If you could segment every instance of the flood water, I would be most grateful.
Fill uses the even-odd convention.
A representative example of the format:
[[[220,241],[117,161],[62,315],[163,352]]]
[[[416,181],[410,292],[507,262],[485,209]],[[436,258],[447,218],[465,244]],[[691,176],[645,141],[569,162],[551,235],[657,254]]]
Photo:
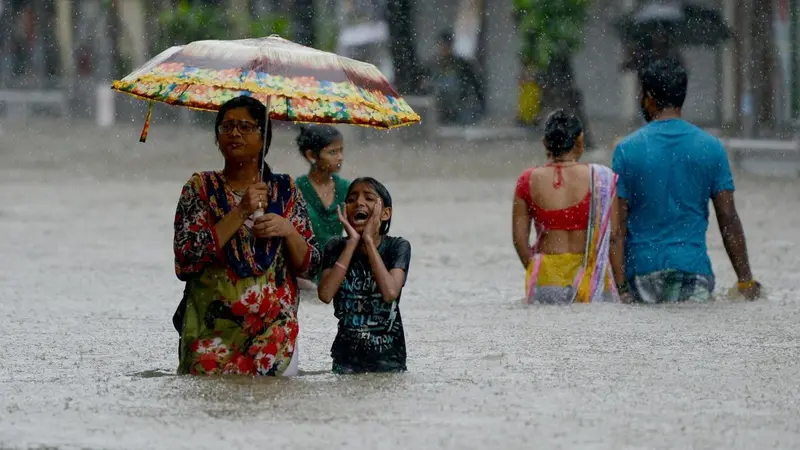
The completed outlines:
[[[510,203],[516,177],[524,167],[542,159],[541,147],[526,142],[407,147],[382,141],[347,148],[344,176],[371,175],[385,181],[395,200],[392,234],[407,237],[413,246],[411,267],[401,306],[407,336],[409,373],[399,375],[336,376],[329,374],[329,349],[337,328],[331,307],[306,296],[301,303],[300,376],[290,379],[175,377],[177,336],[170,319],[183,290],[172,268],[172,219],[179,190],[193,171],[220,167],[210,131],[152,127],[148,144],[140,145],[136,126],[101,131],[87,125],[42,124],[18,129],[5,124],[0,146],[0,448],[176,449],[180,448],[417,449],[540,448],[601,449],[665,448],[728,449],[800,448],[800,236],[800,181],[737,176],[737,203],[745,226],[754,274],[769,288],[768,298],[757,302],[733,301],[723,295],[713,304],[658,307],[579,305],[568,307],[524,307],[519,303],[524,275],[510,243]],[[279,134],[269,157],[275,171],[300,175],[305,168],[288,134]],[[708,237],[720,293],[736,281],[713,222]]]

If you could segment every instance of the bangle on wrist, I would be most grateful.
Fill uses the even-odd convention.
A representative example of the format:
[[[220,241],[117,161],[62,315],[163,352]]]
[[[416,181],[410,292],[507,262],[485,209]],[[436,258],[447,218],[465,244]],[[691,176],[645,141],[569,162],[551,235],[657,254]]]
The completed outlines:
[[[342,264],[337,261],[336,263],[335,261],[335,266],[340,268],[344,270],[345,272],[349,269],[344,265]]]
[[[757,285],[759,283],[755,280],[751,278],[750,280],[742,282],[742,281],[737,282],[737,288],[740,290],[749,289]]]

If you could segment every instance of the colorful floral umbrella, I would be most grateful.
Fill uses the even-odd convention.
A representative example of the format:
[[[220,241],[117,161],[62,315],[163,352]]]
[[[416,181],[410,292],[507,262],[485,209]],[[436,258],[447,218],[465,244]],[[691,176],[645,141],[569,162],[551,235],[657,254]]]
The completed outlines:
[[[273,35],[265,38],[224,41],[198,41],[182,46],[171,47],[122,79],[113,82],[113,89],[151,102],[140,142],[146,141],[153,105],[156,101],[200,110],[215,111],[228,100],[241,95],[252,96],[267,105],[270,118],[285,121],[351,124],[382,128],[391,128],[420,122],[420,118],[392,87],[376,66],[297,44]]]

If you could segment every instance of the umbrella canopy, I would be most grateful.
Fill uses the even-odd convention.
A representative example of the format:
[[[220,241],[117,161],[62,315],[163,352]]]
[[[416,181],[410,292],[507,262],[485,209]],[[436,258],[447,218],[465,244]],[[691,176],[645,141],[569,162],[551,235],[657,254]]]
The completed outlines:
[[[249,95],[267,104],[270,118],[285,121],[352,124],[381,128],[390,128],[419,122],[420,118],[394,89],[376,66],[294,43],[276,36],[266,38],[225,41],[198,41],[182,46],[171,47],[122,79],[113,82],[112,89],[152,102],[159,102],[214,112],[227,101],[241,95]],[[142,140],[146,138],[147,122]]]
[[[687,4],[678,5],[672,4],[649,3],[633,13],[622,16],[614,23],[614,27],[623,40],[627,42],[636,42],[649,40],[653,34],[664,34],[671,43],[680,46],[715,46],[732,37],[732,32],[719,12],[715,10],[695,5]]]

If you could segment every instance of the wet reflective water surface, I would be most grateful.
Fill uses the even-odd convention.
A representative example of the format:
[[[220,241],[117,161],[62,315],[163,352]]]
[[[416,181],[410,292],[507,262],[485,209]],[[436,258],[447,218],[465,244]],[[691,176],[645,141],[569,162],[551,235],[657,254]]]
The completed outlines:
[[[170,320],[183,288],[172,271],[172,217],[179,190],[192,171],[220,167],[210,133],[153,127],[148,145],[136,144],[136,128],[111,132],[53,126],[0,136],[0,437],[1,448],[323,448],[560,448],[800,448],[800,272],[800,182],[737,176],[737,202],[746,230],[754,272],[769,289],[768,298],[751,304],[720,296],[713,304],[658,307],[579,305],[571,307],[525,307],[520,304],[524,275],[510,243],[510,202],[516,176],[543,152],[533,144],[488,143],[462,146],[403,148],[380,142],[348,150],[343,176],[372,175],[385,181],[395,200],[392,234],[408,237],[414,250],[402,304],[409,356],[409,373],[397,375],[337,376],[329,374],[329,349],[337,326],[330,307],[305,294],[301,306],[301,376],[289,379],[175,377],[177,337]],[[269,158],[275,170],[299,175],[305,169],[287,134],[278,138]],[[736,281],[713,221],[708,238],[721,295]]]

